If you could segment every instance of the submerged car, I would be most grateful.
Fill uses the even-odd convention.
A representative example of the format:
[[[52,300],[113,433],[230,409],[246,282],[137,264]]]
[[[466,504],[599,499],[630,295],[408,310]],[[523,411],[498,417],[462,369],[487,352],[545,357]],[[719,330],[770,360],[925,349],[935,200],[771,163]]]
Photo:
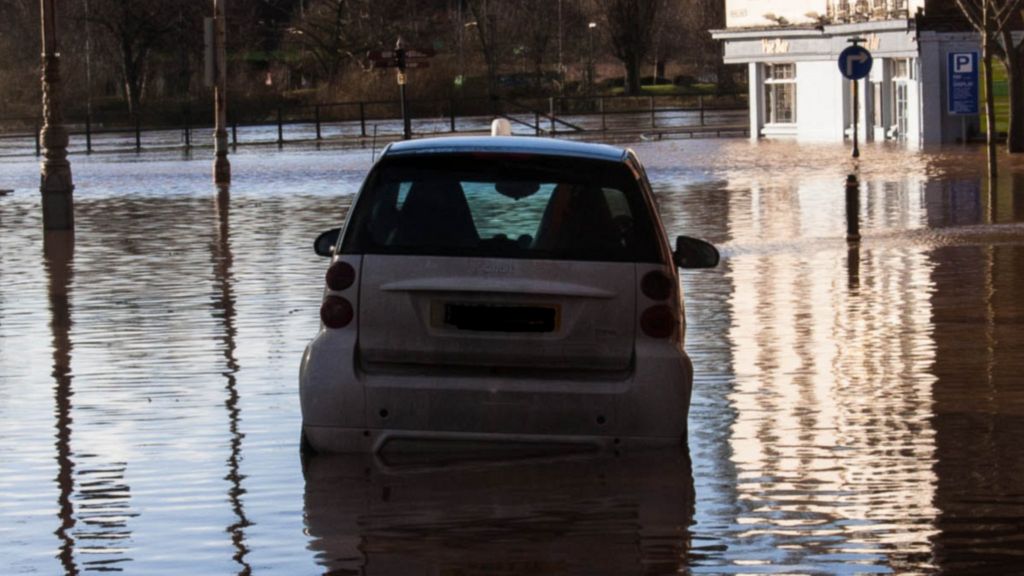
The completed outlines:
[[[718,251],[707,242],[682,235],[671,250],[644,170],[633,152],[609,146],[524,137],[429,138],[392,144],[381,154],[352,205],[344,228],[326,231],[314,241],[317,254],[331,257],[321,309],[321,329],[303,353],[300,374],[303,449],[308,452],[449,452],[495,448],[530,450],[539,447],[597,449],[681,445],[686,439],[693,370],[685,350],[683,302],[677,267],[702,268],[718,265]]]

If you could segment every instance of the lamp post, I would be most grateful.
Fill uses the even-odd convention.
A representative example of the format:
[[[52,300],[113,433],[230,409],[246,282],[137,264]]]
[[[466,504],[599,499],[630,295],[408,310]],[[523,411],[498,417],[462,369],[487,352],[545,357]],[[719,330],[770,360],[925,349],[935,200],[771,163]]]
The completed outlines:
[[[59,52],[57,38],[55,0],[41,0],[42,40],[42,103],[43,125],[39,138],[44,149],[44,159],[41,165],[40,191],[42,196],[43,224],[45,230],[71,230],[74,226],[73,191],[74,187],[70,165],[67,158],[68,133],[63,124]]]
[[[85,27],[85,49],[86,79],[86,113],[87,131],[87,153],[91,153],[91,131],[90,127],[92,120],[92,112],[91,89],[92,84],[91,63],[91,49],[92,45],[91,38],[91,24],[90,20],[91,16],[90,4],[89,0],[84,0],[84,7],[86,16]]]
[[[406,71],[406,51],[403,40],[399,37],[396,42],[395,49],[395,57],[398,69],[396,77],[399,88],[400,96],[400,104],[401,114],[403,121],[403,140],[407,140],[411,139],[411,119],[409,115],[409,111],[406,93],[406,84],[407,80]]]
[[[559,89],[560,93],[564,93],[565,76],[564,71],[565,70],[563,60],[563,21],[562,0],[558,0],[557,6],[558,12],[558,40],[557,44],[558,52],[558,75]]]
[[[225,0],[214,0],[214,42],[213,53],[215,81],[214,95],[215,101],[215,121],[214,140],[215,156],[213,169],[214,173],[214,183],[220,185],[226,185],[230,183],[231,176],[230,165],[228,158],[228,141],[226,125],[226,53]]]
[[[588,57],[587,75],[588,93],[593,91],[595,71],[594,58],[594,31],[598,24],[592,21],[588,23],[588,40],[589,44]]]
[[[465,63],[463,43],[464,43],[464,35],[468,29],[478,27],[478,21],[474,20],[461,24],[459,31],[459,75],[462,81],[460,85],[460,89],[465,81]],[[461,3],[460,6],[460,23],[462,18],[461,13]]]

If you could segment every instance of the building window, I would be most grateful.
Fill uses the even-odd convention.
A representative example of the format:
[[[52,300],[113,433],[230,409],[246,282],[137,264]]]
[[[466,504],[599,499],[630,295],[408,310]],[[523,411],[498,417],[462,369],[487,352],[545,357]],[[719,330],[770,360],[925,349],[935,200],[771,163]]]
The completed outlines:
[[[765,88],[766,124],[791,124],[796,123],[796,84],[795,64],[765,64]]]
[[[896,139],[903,140],[907,139],[908,125],[909,99],[909,83],[916,79],[916,62],[912,59],[893,59],[891,62],[893,114],[894,123],[891,132]]]
[[[884,119],[883,96],[883,84],[880,82],[871,82],[872,92],[872,97],[871,108],[873,120],[873,126],[880,129],[884,129],[885,127]]]

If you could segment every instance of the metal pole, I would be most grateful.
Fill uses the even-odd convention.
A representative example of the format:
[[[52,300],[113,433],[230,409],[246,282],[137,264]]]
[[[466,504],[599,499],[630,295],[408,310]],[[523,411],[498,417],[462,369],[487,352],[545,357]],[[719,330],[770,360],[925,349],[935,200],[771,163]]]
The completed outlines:
[[[45,230],[70,230],[74,228],[73,185],[71,168],[67,158],[68,134],[63,124],[59,52],[57,38],[55,0],[41,0],[42,40],[42,92],[43,126],[39,133],[39,139],[44,150],[44,159],[41,165],[40,191],[42,196],[43,224]]]
[[[588,41],[589,45],[587,67],[587,90],[588,94],[592,93],[593,88],[595,71],[594,70],[594,47],[593,32],[597,25],[594,21],[593,22],[588,23]]]
[[[91,122],[91,112],[87,110],[86,119],[86,143],[87,153],[92,153],[92,145]]]
[[[141,124],[140,115],[136,114],[135,117],[135,144],[136,152],[141,152]]]
[[[89,0],[84,0],[84,6],[86,18],[84,25],[86,34],[85,43],[86,82],[87,110],[87,122],[92,113],[91,90],[92,83],[91,68],[91,27],[90,23],[91,13],[90,4]],[[91,152],[91,142],[88,142],[88,133],[87,135],[87,152]]]
[[[852,80],[853,102],[853,109],[852,113],[853,121],[853,150],[852,154],[853,158],[860,158],[858,131],[859,133],[859,81],[855,80]]]
[[[411,139],[411,121],[409,117],[404,77],[405,75],[403,72],[399,72],[400,78],[399,83],[401,115],[403,120],[403,139],[407,140]]]
[[[316,105],[315,108],[316,135],[316,140],[322,140],[321,129],[320,106]]]
[[[559,92],[564,93],[565,80],[563,58],[563,21],[562,0],[558,0],[558,66]]]
[[[400,97],[401,113],[403,121],[403,139],[407,140],[411,139],[411,121],[406,94],[406,62],[404,45],[400,37],[396,43],[396,59],[398,64],[397,81],[399,87]]]
[[[361,137],[367,137],[366,127],[366,123],[365,106],[364,102],[360,101],[359,104],[359,111],[360,121]]]
[[[454,99],[449,99],[450,123],[450,132],[456,132],[456,118],[455,103]]]
[[[213,0],[214,14],[214,41],[215,87],[214,91],[215,105],[215,121],[214,140],[215,156],[213,170],[213,179],[215,184],[229,184],[231,179],[230,163],[228,159],[227,113],[226,72],[226,45],[225,0]]]
[[[277,120],[278,138],[277,142],[279,146],[283,145],[284,140],[283,139],[282,111],[280,106],[277,109]]]

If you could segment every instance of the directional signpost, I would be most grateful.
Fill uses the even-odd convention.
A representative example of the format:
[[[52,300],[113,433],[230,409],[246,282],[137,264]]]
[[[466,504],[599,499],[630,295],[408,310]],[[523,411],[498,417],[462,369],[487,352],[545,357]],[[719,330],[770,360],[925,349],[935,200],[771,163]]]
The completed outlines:
[[[399,38],[393,51],[371,51],[366,55],[374,67],[392,67],[397,68],[397,81],[400,93],[401,109],[403,120],[403,139],[411,139],[411,120],[408,111],[405,88],[407,79],[405,71],[411,68],[426,68],[430,66],[427,60],[437,53],[432,49],[406,49],[401,38]]]
[[[841,74],[852,81],[853,102],[852,106],[853,128],[853,158],[859,158],[858,134],[859,130],[859,80],[867,77],[871,70],[873,62],[872,54],[858,43],[866,41],[862,38],[854,38],[849,40],[852,45],[841,52],[838,60],[838,64]]]

